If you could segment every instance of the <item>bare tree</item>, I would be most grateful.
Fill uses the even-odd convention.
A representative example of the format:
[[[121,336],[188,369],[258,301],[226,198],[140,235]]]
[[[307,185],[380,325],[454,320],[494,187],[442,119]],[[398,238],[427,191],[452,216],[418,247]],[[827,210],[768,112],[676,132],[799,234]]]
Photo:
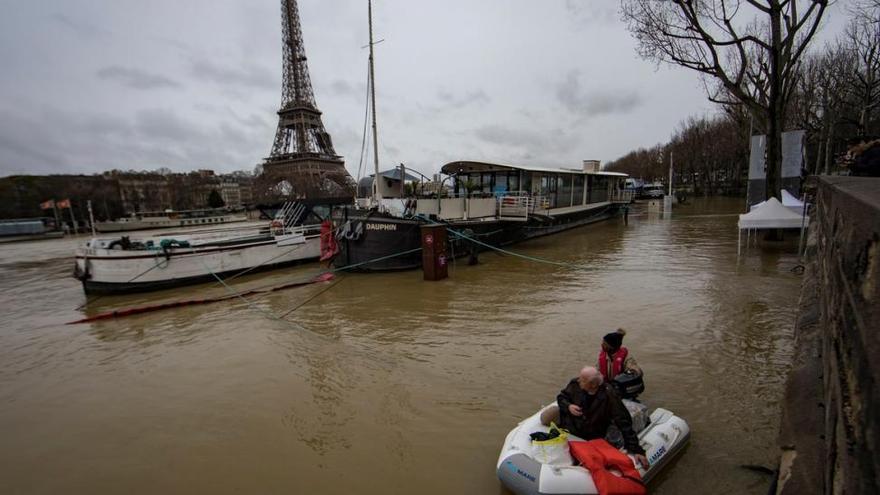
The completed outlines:
[[[857,3],[853,12],[854,16],[845,30],[844,42],[854,58],[850,82],[857,128],[859,135],[866,136],[870,134],[871,115],[880,103],[880,30],[880,0],[874,0],[868,2]]]
[[[637,39],[641,56],[661,62],[676,64],[697,71],[722,87],[725,93],[709,90],[710,99],[728,105],[740,103],[746,106],[754,116],[766,123],[768,137],[767,156],[767,196],[779,196],[781,158],[781,136],[788,102],[794,89],[799,63],[818,28],[830,0],[622,0],[621,11],[629,29]]]

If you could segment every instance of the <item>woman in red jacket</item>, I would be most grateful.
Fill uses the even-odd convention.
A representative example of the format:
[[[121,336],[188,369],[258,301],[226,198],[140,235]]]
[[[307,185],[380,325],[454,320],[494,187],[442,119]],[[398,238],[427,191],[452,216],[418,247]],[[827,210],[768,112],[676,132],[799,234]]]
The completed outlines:
[[[642,371],[634,358],[629,352],[627,348],[622,345],[623,338],[626,333],[624,329],[620,328],[615,331],[607,334],[603,338],[596,366],[602,375],[606,383],[610,383],[619,375],[623,373],[634,374],[638,376],[642,376]]]

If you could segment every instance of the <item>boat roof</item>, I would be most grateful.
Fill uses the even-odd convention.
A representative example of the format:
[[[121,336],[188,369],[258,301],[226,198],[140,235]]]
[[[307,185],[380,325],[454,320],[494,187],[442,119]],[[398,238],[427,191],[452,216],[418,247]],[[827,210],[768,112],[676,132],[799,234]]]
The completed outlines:
[[[379,172],[379,175],[386,178],[394,180],[400,180],[401,172],[399,167]],[[419,180],[419,178],[407,172],[404,175],[406,181],[415,181]],[[372,180],[375,174],[370,174],[368,177]]]
[[[509,170],[522,170],[531,172],[577,174],[606,176],[621,177],[628,177],[628,174],[618,172],[602,171],[585,171],[580,168],[553,168],[492,163],[475,161],[464,161],[460,160],[447,163],[441,167],[441,172],[448,175],[472,172],[487,172]]]

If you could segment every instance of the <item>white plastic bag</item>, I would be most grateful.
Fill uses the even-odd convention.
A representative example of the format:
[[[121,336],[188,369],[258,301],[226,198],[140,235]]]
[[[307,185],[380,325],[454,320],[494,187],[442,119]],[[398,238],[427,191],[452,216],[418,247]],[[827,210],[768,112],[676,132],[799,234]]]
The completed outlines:
[[[532,448],[532,457],[539,462],[544,464],[565,465],[569,465],[573,462],[569,452],[568,437],[568,433],[564,430],[560,429],[552,422],[549,430],[558,429],[560,433],[557,437],[544,441],[533,440],[531,444]]]

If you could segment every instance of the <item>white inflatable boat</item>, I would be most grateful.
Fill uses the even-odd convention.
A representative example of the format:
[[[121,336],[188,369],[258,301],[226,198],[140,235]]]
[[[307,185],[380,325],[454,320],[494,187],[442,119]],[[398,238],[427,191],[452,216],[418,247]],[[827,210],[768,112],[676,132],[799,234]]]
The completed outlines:
[[[556,406],[552,403],[521,422],[507,435],[497,463],[497,474],[502,483],[516,495],[583,494],[598,494],[589,470],[577,465],[570,455],[566,458],[552,464],[540,463],[534,454],[530,434],[534,432],[548,432],[549,428],[541,423],[541,414],[545,409]],[[650,415],[649,425],[637,432],[640,444],[645,450],[650,466],[647,470],[633,461],[646,484],[670,461],[679,453],[689,440],[690,432],[686,421],[665,409],[657,408]],[[569,440],[581,440],[573,435],[569,435]]]

